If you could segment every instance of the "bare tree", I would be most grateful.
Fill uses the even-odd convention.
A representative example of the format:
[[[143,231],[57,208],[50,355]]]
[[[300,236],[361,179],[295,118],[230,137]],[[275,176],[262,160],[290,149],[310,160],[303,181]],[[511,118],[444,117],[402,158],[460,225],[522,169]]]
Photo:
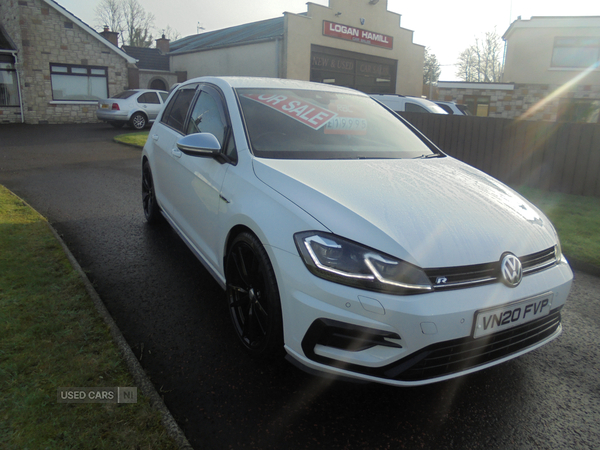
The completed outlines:
[[[99,23],[99,27],[108,26],[110,30],[119,33],[123,33],[123,14],[121,4],[121,0],[101,0],[98,4],[95,10],[96,18]]]
[[[97,20],[100,22],[100,27],[107,26],[113,31],[120,33],[120,37],[122,44],[139,47],[149,47],[153,44],[152,31],[154,24],[154,15],[146,12],[138,0],[101,0],[98,5],[95,11]]]
[[[425,50],[425,56],[423,74],[423,84],[430,85],[436,84],[439,79],[441,72],[441,68],[436,56],[432,52],[431,54],[431,50],[428,46]]]
[[[475,44],[465,50],[460,54],[458,62],[456,75],[462,80],[472,82],[497,82],[501,80],[502,72],[501,62],[502,52],[502,40],[495,30],[492,32],[486,32],[483,39],[477,38]]]
[[[123,12],[125,25],[126,41],[130,46],[143,47],[150,47],[153,42],[152,35],[150,30],[154,27],[154,15],[146,12],[138,0],[123,0]]]

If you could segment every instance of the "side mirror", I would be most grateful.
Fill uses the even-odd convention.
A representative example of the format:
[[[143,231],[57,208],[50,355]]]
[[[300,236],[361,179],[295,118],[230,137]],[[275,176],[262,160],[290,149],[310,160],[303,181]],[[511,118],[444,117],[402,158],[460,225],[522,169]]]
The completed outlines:
[[[221,145],[215,136],[210,133],[196,133],[185,136],[177,141],[177,146],[182,152],[191,156],[199,156],[216,157],[221,154]]]

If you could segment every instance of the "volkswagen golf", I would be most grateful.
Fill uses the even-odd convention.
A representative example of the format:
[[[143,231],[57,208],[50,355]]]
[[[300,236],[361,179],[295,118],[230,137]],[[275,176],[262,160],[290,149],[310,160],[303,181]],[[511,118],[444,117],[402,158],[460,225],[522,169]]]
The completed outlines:
[[[235,77],[189,79],[172,92],[151,130],[141,158],[143,211],[149,224],[165,219],[223,288],[234,331],[243,347],[256,358],[285,357],[306,370],[399,386],[419,385],[444,380],[499,364],[545,345],[561,333],[561,311],[569,293],[573,276],[553,227],[541,211],[499,181],[445,154],[402,118],[363,93],[342,87],[290,80]]]

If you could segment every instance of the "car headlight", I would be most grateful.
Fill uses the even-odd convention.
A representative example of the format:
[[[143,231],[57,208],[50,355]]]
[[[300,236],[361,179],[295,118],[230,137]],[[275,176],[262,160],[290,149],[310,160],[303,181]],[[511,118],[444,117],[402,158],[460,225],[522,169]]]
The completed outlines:
[[[309,271],[315,275],[333,282],[373,291],[404,295],[434,291],[430,281],[422,269],[412,264],[351,241],[329,233],[311,231],[294,234],[295,243],[302,258]]]

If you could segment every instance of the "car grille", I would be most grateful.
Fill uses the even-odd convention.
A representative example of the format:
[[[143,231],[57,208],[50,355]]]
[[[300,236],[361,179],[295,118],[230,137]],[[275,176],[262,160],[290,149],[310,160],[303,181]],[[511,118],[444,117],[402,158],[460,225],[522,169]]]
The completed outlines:
[[[471,287],[498,282],[501,274],[500,260],[496,262],[476,265],[447,268],[438,268],[425,270],[435,290],[447,290]],[[529,255],[519,257],[523,268],[523,275],[526,276],[553,267],[557,262],[555,246],[542,251]]]
[[[435,378],[456,373],[494,361],[510,355],[527,348],[550,337],[559,329],[561,321],[560,309],[551,312],[548,316],[496,334],[477,339],[465,338],[433,345],[424,349],[416,354],[386,370],[385,377],[405,381],[415,381]]]

